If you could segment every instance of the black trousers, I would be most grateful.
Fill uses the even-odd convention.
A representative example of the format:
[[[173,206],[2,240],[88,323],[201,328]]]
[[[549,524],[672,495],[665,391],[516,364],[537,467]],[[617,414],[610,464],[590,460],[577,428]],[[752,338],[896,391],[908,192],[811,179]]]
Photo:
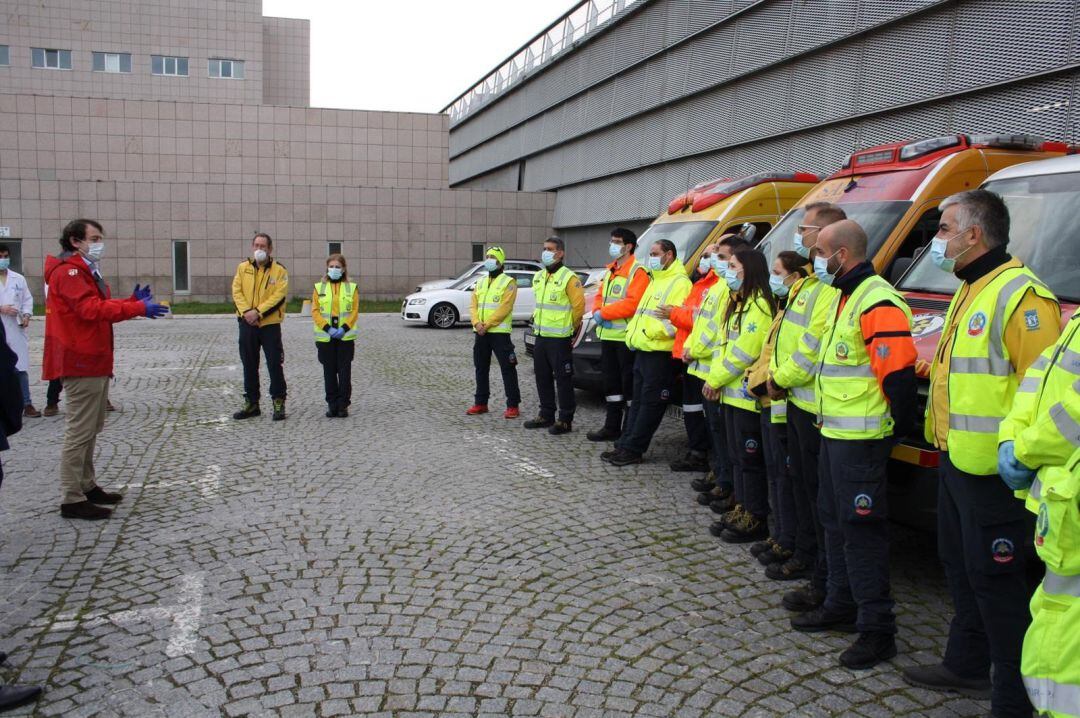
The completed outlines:
[[[797,522],[795,516],[795,505],[794,489],[790,474],[791,461],[789,457],[787,423],[772,423],[771,418],[771,409],[765,408],[761,413],[762,436],[764,440],[766,469],[768,480],[770,512],[773,518],[770,536],[785,549],[793,551]]]
[[[691,374],[683,366],[681,377],[684,425],[687,435],[689,450],[697,455],[705,456],[709,449],[709,441],[704,410],[704,399],[702,392],[704,381],[698,377]]]
[[[614,431],[622,431],[627,402],[633,397],[633,376],[634,354],[622,340],[601,340],[601,367],[606,406],[605,428]]]
[[[709,445],[709,463],[713,473],[715,482],[721,486],[733,488],[733,479],[730,458],[727,446],[727,437],[723,414],[723,406],[721,402],[704,399],[704,413],[706,421]]]
[[[768,513],[768,492],[763,442],[759,413],[725,404],[724,408],[729,456],[734,482],[734,493],[736,501],[748,512],[759,519],[765,519]]]
[[[328,342],[316,342],[318,359],[323,368],[325,395],[328,407],[332,410],[346,409],[351,403],[352,386],[351,381],[351,367],[355,351],[355,341],[344,341],[337,339],[332,339]]]
[[[614,444],[615,448],[642,455],[646,452],[653,436],[661,423],[667,407],[670,401],[673,378],[673,361],[669,351],[634,351],[634,383],[633,398],[628,412],[625,429],[621,437]]]
[[[62,388],[62,383],[60,379],[53,379],[48,382],[46,404],[49,405],[55,405],[59,403],[60,395]]]
[[[559,421],[569,422],[573,420],[576,407],[576,401],[573,384],[572,339],[537,336],[533,352],[534,371],[539,403],[539,417],[553,421],[556,417],[556,397]]]
[[[965,473],[952,464],[946,451],[940,454],[938,509],[938,549],[954,604],[955,614],[951,622],[943,664],[959,676],[970,678],[987,678],[993,665],[991,706],[994,716],[1030,716],[1032,711],[1020,673],[1021,650],[1024,636],[1030,622],[1029,603],[1032,591],[1027,579],[1028,557],[1025,545],[1033,534],[1034,518],[997,475],[979,476]]]
[[[815,589],[824,593],[826,588],[827,567],[824,549],[825,544],[823,527],[818,512],[819,474],[819,456],[822,438],[814,415],[799,408],[789,401],[787,418],[789,449],[791,464],[790,474],[793,487],[796,529],[795,534],[795,556],[808,565],[815,567],[811,582]]]
[[[856,626],[859,632],[896,633],[889,573],[889,551],[886,465],[893,443],[888,439],[866,440],[838,440],[823,437],[820,456],[819,512],[824,528],[828,576],[824,608],[831,612],[857,612]]]
[[[281,335],[281,324],[273,324],[262,327],[254,327],[238,317],[239,331],[239,349],[244,375],[244,391],[246,399],[253,403],[259,403],[260,395],[260,379],[259,375],[260,349],[265,357],[270,381],[270,395],[272,399],[285,399],[287,390],[283,368],[284,358]]]
[[[475,405],[487,405],[490,395],[490,381],[489,377],[492,353],[496,357],[501,371],[507,408],[517,408],[520,404],[520,391],[517,370],[517,357],[510,333],[488,333],[483,335],[475,334],[473,355],[476,381]]]

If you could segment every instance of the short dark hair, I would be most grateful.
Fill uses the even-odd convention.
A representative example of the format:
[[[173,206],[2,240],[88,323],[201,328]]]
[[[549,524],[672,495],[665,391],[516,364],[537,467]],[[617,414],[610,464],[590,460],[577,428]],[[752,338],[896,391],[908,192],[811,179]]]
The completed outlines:
[[[7,244],[0,243],[0,253],[9,254],[10,256],[10,250]]]
[[[91,226],[95,228],[100,232],[104,233],[103,227],[98,221],[82,218],[70,221],[65,227],[60,238],[60,244],[63,250],[71,252],[76,251],[73,242],[85,240],[87,227]]]
[[[273,246],[273,242],[272,237],[268,234],[264,232],[256,232],[252,238],[252,243],[254,243],[254,240],[260,237],[264,237],[267,241],[267,245],[272,248]]]
[[[740,249],[751,248],[751,245],[737,234],[731,234],[721,238],[717,243],[722,246],[726,246],[730,248],[733,254]]]
[[[610,236],[622,240],[625,245],[629,245],[636,249],[637,245],[637,235],[632,230],[622,227],[617,227],[611,231]]]
[[[846,212],[836,204],[824,201],[818,201],[806,205],[804,209],[804,217],[812,211],[816,212],[819,221],[822,227],[847,219]]]
[[[556,236],[551,236],[545,240],[545,243],[551,243],[555,245],[558,251],[565,251],[565,244],[564,240],[560,237]]]
[[[660,246],[663,252],[673,252],[673,259],[677,259],[678,256],[676,247],[674,243],[667,239],[659,239],[653,242]]]
[[[939,207],[943,211],[952,206],[957,206],[957,217],[961,231],[978,225],[986,238],[986,245],[991,248],[1008,245],[1010,226],[1010,216],[1006,205],[1000,196],[987,190],[976,189],[952,195],[943,201]]]

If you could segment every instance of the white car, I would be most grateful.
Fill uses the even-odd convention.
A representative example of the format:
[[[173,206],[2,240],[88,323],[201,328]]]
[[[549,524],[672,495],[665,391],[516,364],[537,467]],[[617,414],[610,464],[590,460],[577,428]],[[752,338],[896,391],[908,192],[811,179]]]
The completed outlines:
[[[450,329],[460,322],[468,322],[472,295],[481,274],[464,277],[447,287],[424,290],[409,295],[402,301],[401,312],[402,321],[413,323],[425,323],[432,327]],[[535,306],[535,299],[532,287],[533,270],[510,269],[506,272],[515,279],[518,291],[512,315],[513,321],[527,321],[531,319]],[[584,286],[589,278],[589,271],[575,270]]]
[[[420,283],[414,291],[422,292],[434,289],[440,289],[449,287],[467,278],[477,279],[484,271],[482,262],[473,262],[455,277],[445,279],[431,280]],[[540,262],[533,260],[519,260],[511,259],[506,261],[506,270],[511,271],[521,271],[534,272],[543,267]]]

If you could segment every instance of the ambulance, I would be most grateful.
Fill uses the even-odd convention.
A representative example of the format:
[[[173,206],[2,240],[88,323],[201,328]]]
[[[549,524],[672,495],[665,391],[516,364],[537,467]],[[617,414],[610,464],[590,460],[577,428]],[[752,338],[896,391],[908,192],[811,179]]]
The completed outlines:
[[[1010,213],[1009,253],[1023,261],[1055,294],[1062,303],[1062,322],[1067,321],[1080,303],[1080,154],[1071,155],[1015,165],[994,174],[981,186],[1003,197]],[[928,371],[944,327],[946,310],[960,282],[953,274],[938,270],[927,252],[921,254],[897,284],[914,312],[913,331],[919,353],[920,397],[923,407],[928,397]],[[924,441],[920,432],[895,447],[893,458],[910,465],[910,470],[894,472],[889,499],[907,516],[921,516],[920,524],[933,520],[936,491],[938,451]]]
[[[700,184],[671,200],[667,208],[639,238],[635,258],[644,265],[652,244],[659,239],[667,239],[675,245],[678,259],[683,261],[690,274],[696,266],[704,248],[726,233],[740,231],[749,237],[762,237],[812,188],[821,181],[817,175],[806,172],[779,173],[767,172],[739,178],[723,178]],[[600,366],[600,342],[596,336],[594,322],[590,319],[585,322],[575,339],[573,353],[575,386],[594,391],[602,390],[602,376]],[[591,309],[595,291],[586,294],[586,312]],[[525,338],[528,351],[530,340],[527,332]]]

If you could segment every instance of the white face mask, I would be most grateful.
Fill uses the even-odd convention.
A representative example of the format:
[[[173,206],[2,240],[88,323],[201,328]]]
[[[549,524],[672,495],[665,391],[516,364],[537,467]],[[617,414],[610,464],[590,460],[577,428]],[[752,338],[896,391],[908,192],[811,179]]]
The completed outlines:
[[[700,274],[705,275],[711,270],[712,266],[712,258],[707,256],[703,256],[699,261],[698,269]]]
[[[343,268],[339,267],[329,267],[327,270],[327,274],[329,278],[333,281],[337,281],[341,279],[343,275]]]
[[[4,258],[0,258],[0,271],[5,271],[9,268],[10,264],[10,258],[6,257]]]
[[[609,257],[613,259],[617,259],[622,256],[623,250],[625,245],[613,243],[612,241],[609,245]]]
[[[253,258],[260,264],[266,261],[268,257],[268,253],[262,249],[256,249],[253,253]]]
[[[770,274],[770,287],[774,295],[781,297],[786,296],[789,292],[789,288],[785,283],[786,277],[775,274]]]
[[[92,260],[96,262],[100,260],[104,254],[105,246],[103,242],[95,242],[88,245],[87,254]]]
[[[712,257],[712,267],[717,274],[722,276],[728,268],[729,264],[728,260],[724,260],[717,256]]]

